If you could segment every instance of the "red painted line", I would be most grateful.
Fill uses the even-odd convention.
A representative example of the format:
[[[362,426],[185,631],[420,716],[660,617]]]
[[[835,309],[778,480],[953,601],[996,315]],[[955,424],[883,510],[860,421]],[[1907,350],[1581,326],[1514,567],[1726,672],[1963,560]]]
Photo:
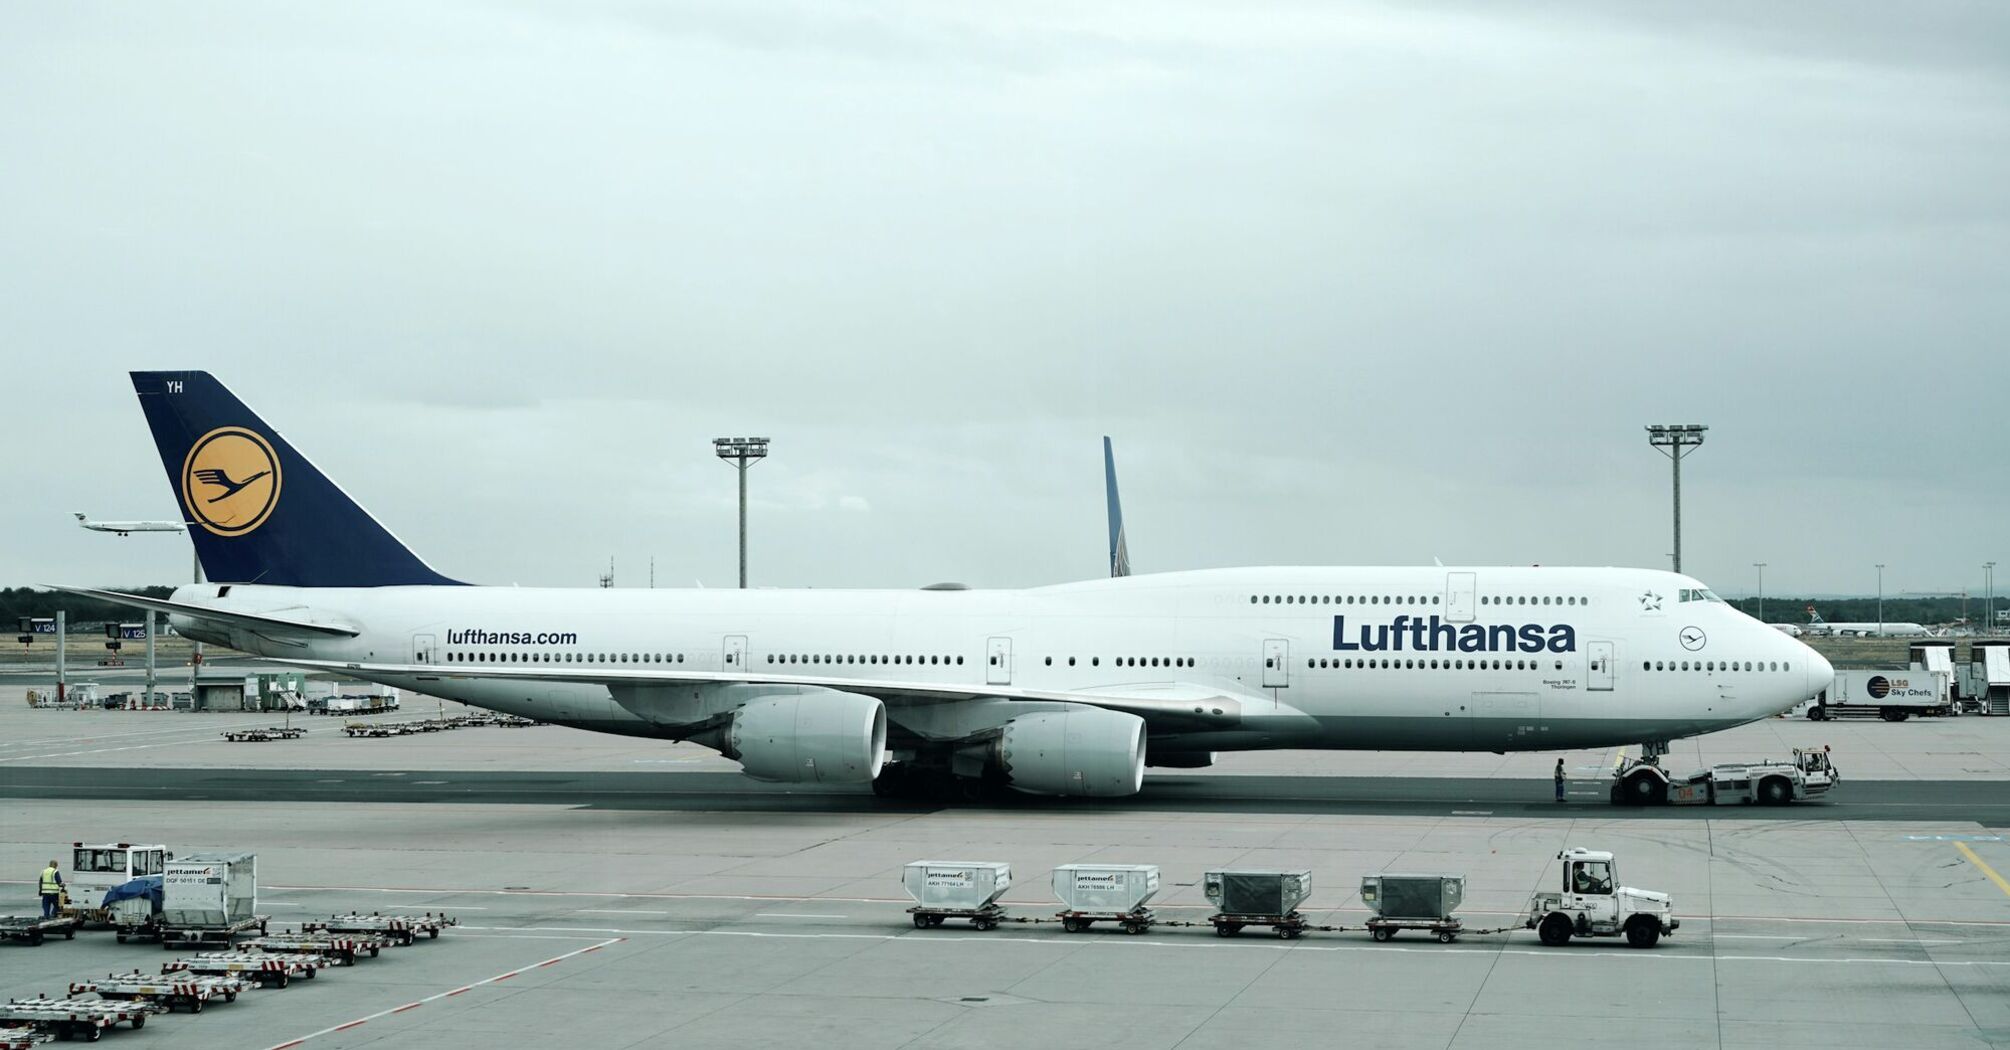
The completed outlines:
[[[563,960],[553,959],[542,963],[538,964],[538,968],[548,967],[556,964]]]
[[[367,1022],[367,1018],[353,1021],[340,1025],[336,1026],[329,1031],[333,1032],[339,1032],[359,1026]]]
[[[391,1011],[392,1014],[400,1013],[417,1008],[423,1004],[419,1002],[413,1002],[397,1008]]]
[[[472,986],[464,986],[446,993],[446,997],[459,995],[471,990]],[[280,1048],[274,1048],[274,1050],[280,1050]]]
[[[518,971],[501,975],[490,979],[484,983],[499,983],[517,976],[522,971]]]

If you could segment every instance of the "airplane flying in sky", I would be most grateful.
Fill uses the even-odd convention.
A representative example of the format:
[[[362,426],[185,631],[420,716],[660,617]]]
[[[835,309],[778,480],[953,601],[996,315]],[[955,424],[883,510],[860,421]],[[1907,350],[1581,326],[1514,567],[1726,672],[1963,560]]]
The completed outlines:
[[[181,587],[167,600],[70,587],[64,589],[167,612],[181,634],[284,661],[583,729],[702,743],[740,762],[749,776],[783,782],[868,782],[887,795],[997,784],[1040,795],[1123,796],[1139,791],[1146,766],[1199,768],[1224,751],[1283,748],[1534,751],[1665,743],[1767,717],[1812,697],[1834,677],[1821,655],[1723,603],[1698,580],[1665,571],[1627,568],[1269,567],[1129,575],[1027,589],[751,590],[558,589],[468,586],[431,569],[206,372],[134,372],[132,380],[210,583]]]
[[[74,516],[83,528],[94,531],[114,533],[120,536],[126,536],[135,532],[182,532],[185,526],[181,522],[163,521],[98,521],[90,519],[83,512],[75,512]]]

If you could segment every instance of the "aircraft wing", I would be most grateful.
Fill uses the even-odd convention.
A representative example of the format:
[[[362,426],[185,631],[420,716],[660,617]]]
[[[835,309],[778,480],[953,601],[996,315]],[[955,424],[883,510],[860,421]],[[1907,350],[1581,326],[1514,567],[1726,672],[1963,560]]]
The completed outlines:
[[[265,613],[221,609],[100,589],[56,586],[51,589],[64,593],[88,597],[131,607],[188,616],[242,629],[254,630],[266,635],[302,637],[355,637],[361,633],[360,629],[344,624],[318,623]]]
[[[820,687],[873,696],[895,706],[991,699],[1075,703],[1139,715],[1154,731],[1192,731],[1237,727],[1245,710],[1261,703],[1264,712],[1275,706],[1270,700],[1198,684],[1170,682],[1080,690],[1042,690],[1000,685],[980,685],[808,675],[566,667],[464,667],[451,665],[366,663],[321,660],[275,659],[284,664],[371,679],[389,677],[440,680],[480,680],[596,684],[613,689],[709,684],[768,685],[783,687]]]

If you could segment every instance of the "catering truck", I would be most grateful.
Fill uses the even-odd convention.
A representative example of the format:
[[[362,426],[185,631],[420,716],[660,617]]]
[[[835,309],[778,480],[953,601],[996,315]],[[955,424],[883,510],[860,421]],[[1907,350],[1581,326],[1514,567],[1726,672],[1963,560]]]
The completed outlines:
[[[1895,670],[1838,670],[1831,686],[1820,694],[1808,709],[1807,718],[1817,721],[1854,715],[1880,717],[1889,722],[1902,722],[1914,715],[1946,715],[1952,711],[1951,676],[1944,671],[1921,669]]]

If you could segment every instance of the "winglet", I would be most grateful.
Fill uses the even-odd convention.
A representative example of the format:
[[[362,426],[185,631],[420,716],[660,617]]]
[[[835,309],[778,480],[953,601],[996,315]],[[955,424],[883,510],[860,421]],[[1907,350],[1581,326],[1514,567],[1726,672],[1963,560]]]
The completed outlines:
[[[1105,464],[1109,543],[1109,561],[1111,577],[1122,577],[1130,575],[1127,544],[1115,471],[1111,438],[1103,436],[1103,447]]]

